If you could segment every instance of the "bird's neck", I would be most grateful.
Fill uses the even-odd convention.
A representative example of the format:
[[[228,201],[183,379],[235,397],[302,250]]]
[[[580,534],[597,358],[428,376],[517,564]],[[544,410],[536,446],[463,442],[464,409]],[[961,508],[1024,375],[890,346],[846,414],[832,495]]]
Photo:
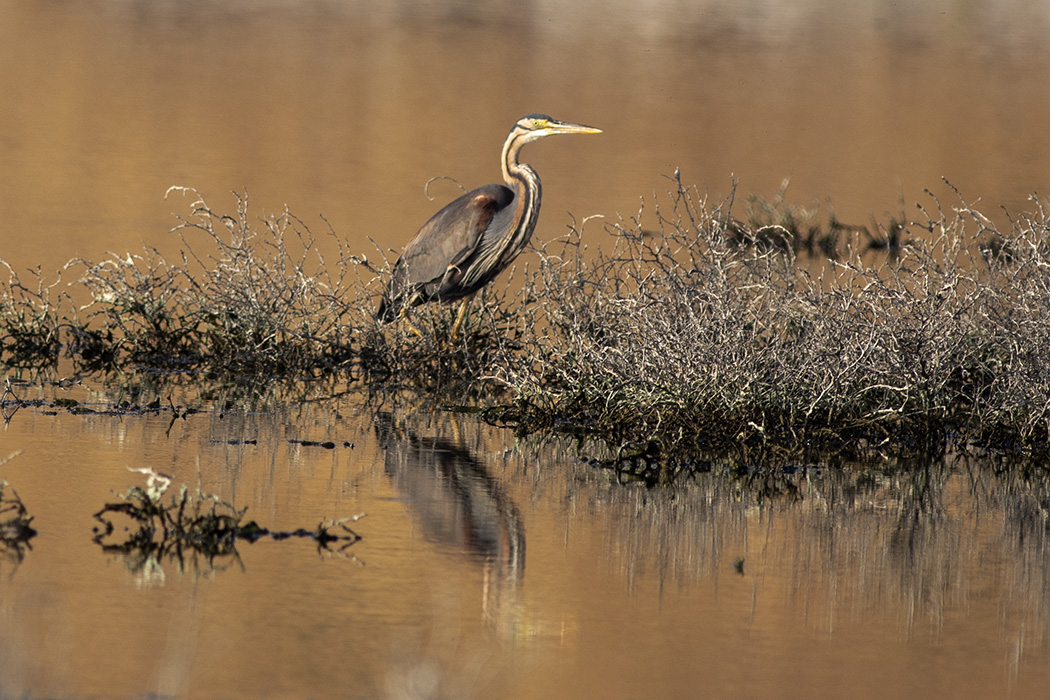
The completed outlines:
[[[519,133],[515,131],[510,134],[504,145],[501,160],[503,177],[508,186],[517,190],[520,184],[527,186],[534,182],[538,182],[538,178],[534,170],[528,165],[520,162],[519,155],[522,148],[529,140],[528,135]]]
[[[501,158],[502,168],[502,174],[505,181],[512,189],[519,178],[519,174],[522,167],[518,160],[518,156],[521,146],[517,141],[512,133],[510,138],[506,141]]]
[[[537,199],[539,192],[540,182],[537,174],[530,165],[515,163],[512,168],[505,169],[504,178],[507,185],[517,196],[527,200]]]
[[[514,193],[516,201],[514,205],[514,231],[512,235],[507,236],[500,257],[506,265],[527,243],[535,227],[541,200],[541,184],[538,176],[531,166],[519,162],[518,153],[526,141],[512,134],[505,144],[503,154],[503,174],[506,184]]]
[[[516,196],[524,200],[538,200],[540,184],[538,176],[532,167],[519,161],[519,152],[526,141],[513,133],[505,143],[502,155],[502,174],[507,186],[515,192]]]

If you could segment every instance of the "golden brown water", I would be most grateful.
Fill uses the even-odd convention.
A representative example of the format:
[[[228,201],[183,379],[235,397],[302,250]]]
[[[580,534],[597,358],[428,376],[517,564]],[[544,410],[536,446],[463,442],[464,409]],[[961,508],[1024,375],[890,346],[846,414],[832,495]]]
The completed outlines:
[[[772,197],[783,178],[790,177],[789,199],[806,204],[830,200],[843,221],[865,224],[899,212],[901,198],[909,215],[927,186],[951,203],[942,175],[995,216],[1000,205],[1021,212],[1031,191],[1050,192],[1050,102],[1049,8],[1041,3],[874,2],[863,4],[754,2],[571,2],[523,3],[156,1],[0,4],[0,257],[16,266],[54,268],[71,257],[171,245],[172,213],[187,214],[190,199],[162,196],[171,185],[196,187],[216,208],[231,210],[230,190],[248,190],[259,217],[287,206],[318,230],[322,214],[355,250],[372,251],[368,238],[398,249],[432,213],[459,191],[449,181],[435,183],[427,200],[423,185],[436,175],[454,178],[468,188],[499,179],[498,152],[511,123],[521,114],[538,111],[604,128],[603,136],[559,139],[532,146],[525,152],[545,181],[544,212],[537,235],[545,240],[563,233],[570,217],[634,215],[642,198],[665,192],[673,169],[720,199],[737,178],[742,192]]]
[[[195,416],[95,416],[21,408],[0,430],[0,456],[25,451],[0,470],[27,503],[40,533],[20,566],[0,559],[0,698],[183,698],[729,698],[1043,698],[1050,678],[1050,592],[1044,507],[1024,487],[962,462],[932,467],[927,484],[871,472],[862,491],[850,491],[860,467],[807,472],[803,500],[765,500],[713,474],[675,491],[620,486],[578,460],[570,445],[534,446],[470,419],[419,412],[376,424],[374,407],[347,399],[255,413],[225,412],[207,401]],[[1025,210],[1030,191],[1050,192],[1050,8],[1040,3],[869,2],[450,2],[134,1],[73,3],[0,1],[0,257],[18,269],[151,246],[174,250],[172,213],[187,214],[191,198],[163,193],[172,185],[197,187],[218,210],[232,210],[231,190],[248,190],[256,216],[288,206],[319,232],[330,226],[357,251],[399,247],[458,188],[442,180],[423,192],[431,177],[448,176],[470,187],[496,180],[500,145],[516,117],[535,110],[604,128],[601,136],[548,140],[525,151],[545,182],[539,238],[552,239],[576,216],[634,214],[675,169],[720,199],[736,176],[742,190],[771,197],[785,176],[793,202],[832,201],[841,220],[863,224],[921,200],[924,186],[951,204],[942,174],[987,210]],[[91,543],[92,512],[137,481],[127,468],[148,466],[235,501],[267,527],[292,528],[367,511],[356,527],[366,538],[337,558],[299,541],[245,545],[225,570],[131,569]],[[334,450],[296,446],[294,439],[349,441]],[[99,401],[82,387],[40,392]]]
[[[258,413],[220,412],[209,402],[196,403],[204,411],[172,422],[170,415],[78,415],[46,408],[19,408],[0,435],[0,451],[25,450],[2,468],[34,516],[39,533],[21,564],[0,558],[0,698],[174,697],[181,698],[431,697],[588,698],[727,698],[1042,697],[1050,677],[1050,575],[1044,489],[957,456],[906,476],[853,465],[808,467],[778,481],[799,487],[799,498],[729,479],[717,469],[667,490],[618,485],[609,473],[580,462],[571,444],[532,445],[468,417],[415,413],[395,417],[349,397]],[[249,508],[249,516],[272,528],[312,527],[319,519],[368,513],[353,526],[365,537],[340,555],[322,553],[309,541],[241,543],[238,557],[180,571],[170,558],[152,567],[102,550],[90,541],[91,514],[140,479],[126,469],[148,466]],[[108,409],[116,397],[82,387],[37,389],[16,384],[22,398],[69,397],[94,410]],[[301,446],[299,440],[334,441],[335,449]]]

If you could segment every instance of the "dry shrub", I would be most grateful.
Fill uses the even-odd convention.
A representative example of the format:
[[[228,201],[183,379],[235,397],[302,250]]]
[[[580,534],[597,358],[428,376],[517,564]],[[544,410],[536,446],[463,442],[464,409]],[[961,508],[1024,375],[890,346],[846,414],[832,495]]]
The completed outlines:
[[[191,215],[175,228],[184,244],[179,260],[171,262],[155,249],[147,249],[140,255],[112,256],[98,264],[80,260],[69,263],[84,269],[81,281],[93,298],[84,328],[104,329],[122,360],[163,367],[201,367],[215,373],[297,374],[333,370],[347,365],[353,355],[351,344],[352,286],[360,279],[353,274],[360,259],[347,255],[342,247],[339,261],[328,266],[309,227],[288,211],[262,220],[262,229],[257,231],[248,215],[247,196],[237,196],[237,216],[226,216],[213,211],[195,191],[189,190],[196,198]]]
[[[406,319],[387,325],[380,325],[369,319],[360,326],[360,366],[366,381],[373,386],[388,389],[411,388],[456,401],[482,400],[491,401],[503,392],[503,385],[492,380],[494,373],[511,362],[522,346],[519,314],[523,303],[520,290],[510,273],[504,280],[481,291],[469,305],[467,315],[457,337],[450,337],[458,304],[425,304],[410,310]]]
[[[26,285],[6,261],[0,260],[0,264],[7,272],[7,279],[0,287],[0,356],[6,359],[12,366],[36,367],[45,366],[57,360],[61,346],[61,334],[62,324],[60,314],[61,294],[54,291],[59,281],[48,284],[44,281],[39,267],[29,272],[34,281]]]
[[[173,229],[183,243],[178,257],[170,258],[150,246],[139,253],[111,254],[101,262],[73,259],[64,268],[79,273],[70,293],[54,293],[61,280],[46,284],[37,270],[33,285],[25,285],[9,267],[7,285],[0,285],[0,360],[9,365],[54,366],[63,350],[80,371],[121,370],[131,367],[204,373],[224,382],[235,376],[308,377],[340,371],[365,377],[373,386],[406,387],[475,396],[491,388],[474,382],[505,357],[518,304],[506,291],[487,290],[475,303],[458,339],[448,338],[455,309],[431,304],[411,311],[412,322],[424,330],[419,336],[404,323],[379,326],[371,315],[394,260],[381,252],[381,264],[355,254],[329,229],[338,258],[326,260],[310,227],[289,211],[257,221],[249,216],[247,195],[236,195],[236,214],[227,216],[211,208],[195,190],[172,188],[193,196],[190,214]],[[85,297],[89,303],[79,306],[72,300]]]
[[[714,207],[677,178],[669,209],[657,209],[658,231],[646,231],[636,219],[608,227],[616,240],[612,249],[585,257],[575,228],[561,246],[547,245],[526,294],[535,301],[522,314],[522,329],[533,329],[524,351],[501,375],[516,394],[518,418],[532,428],[570,422],[619,438],[695,445],[727,440],[772,441],[799,446],[853,439],[940,444],[946,436],[1045,441],[1050,420],[1050,261],[1046,256],[1050,224],[1044,212],[1015,221],[1010,234],[1000,234],[989,220],[964,203],[946,213],[937,202],[911,228],[925,231],[893,256],[862,254],[856,239],[844,257],[813,275],[796,262],[791,247],[739,246],[741,225],[730,218],[729,200]],[[981,257],[977,241],[999,239],[998,254]]]
[[[195,192],[192,213],[176,228],[184,247],[177,260],[153,251],[69,264],[82,272],[73,292],[59,294],[36,273],[34,284],[23,284],[9,268],[7,285],[0,285],[0,354],[7,365],[54,363],[63,348],[81,369],[123,369],[131,365],[181,370],[219,377],[313,377],[337,372],[383,392],[411,388],[450,402],[513,403],[501,416],[523,428],[577,427],[625,444],[702,447],[726,443],[795,446],[897,443],[942,447],[946,437],[996,442],[1046,443],[1050,421],[1050,221],[1038,201],[1034,215],[1015,219],[1005,234],[964,201],[947,210],[932,198],[913,224],[894,223],[875,234],[831,221],[821,234],[812,209],[788,210],[781,193],[772,205],[747,204],[747,224],[732,218],[732,199],[712,205],[675,175],[670,201],[654,209],[655,230],[644,229],[639,218],[611,225],[612,247],[585,252],[582,233],[574,225],[568,236],[521,258],[524,264],[479,295],[458,339],[448,337],[455,308],[430,303],[412,310],[410,320],[420,334],[402,322],[381,326],[371,317],[394,257],[380,251],[381,264],[351,253],[331,230],[339,259],[326,262],[309,227],[287,211],[257,223],[248,217],[247,197],[238,197],[236,216],[217,214]],[[798,250],[835,251],[827,265],[799,264]],[[69,299],[87,293],[91,303],[78,308]]]

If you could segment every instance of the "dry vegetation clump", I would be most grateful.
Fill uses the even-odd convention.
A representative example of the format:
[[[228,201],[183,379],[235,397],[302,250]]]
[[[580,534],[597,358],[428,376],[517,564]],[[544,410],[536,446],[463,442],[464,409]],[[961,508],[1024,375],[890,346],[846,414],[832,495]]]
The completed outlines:
[[[427,304],[411,309],[409,320],[380,326],[369,318],[360,325],[359,365],[364,379],[370,386],[388,389],[414,389],[463,401],[481,399],[491,400],[505,391],[503,386],[490,380],[499,367],[505,367],[522,348],[521,339],[526,330],[519,327],[519,314],[524,302],[519,285],[516,292],[512,273],[504,281],[481,291],[471,303],[465,320],[456,339],[450,335],[458,305]],[[369,301],[368,309],[375,308]]]
[[[45,282],[39,268],[29,271],[33,281],[26,284],[6,261],[0,260],[0,265],[6,270],[7,278],[0,286],[0,357],[8,365],[22,367],[40,367],[52,364],[57,360],[61,346],[61,324],[59,313],[61,293],[55,292],[58,281],[49,284]]]
[[[199,488],[193,495],[184,484],[176,494],[165,495],[172,482],[171,478],[148,468],[130,469],[146,477],[146,487],[134,486],[120,496],[120,501],[106,504],[93,517],[102,525],[95,528],[94,541],[106,551],[123,555],[130,569],[137,571],[159,567],[166,559],[176,562],[180,570],[184,570],[188,561],[198,564],[197,557],[202,557],[210,570],[215,568],[218,559],[237,557],[237,540],[257,541],[265,536],[279,541],[291,538],[310,538],[322,549],[335,545],[342,551],[362,538],[346,524],[361,519],[364,515],[332,521],[322,521],[314,530],[300,529],[288,532],[272,531],[260,526],[254,521],[243,521],[247,508],[238,509],[213,495],[202,493]],[[114,518],[119,516],[126,518],[130,525],[122,528],[115,525]]]
[[[180,259],[172,263],[153,248],[140,255],[111,256],[99,264],[79,260],[69,264],[84,269],[80,282],[92,295],[84,323],[75,324],[79,331],[70,346],[71,354],[86,360],[96,356],[114,356],[153,367],[202,367],[214,373],[296,374],[341,367],[353,356],[349,330],[351,264],[347,257],[328,267],[308,226],[287,211],[265,219],[259,232],[248,217],[247,196],[238,196],[236,217],[215,213],[194,191],[197,198],[190,217],[175,227],[184,244]]]
[[[327,267],[310,230],[289,212],[265,219],[259,231],[248,218],[246,197],[239,196],[236,217],[217,214],[192,190],[187,191],[196,196],[191,215],[175,228],[184,245],[178,260],[169,260],[154,247],[137,254],[111,255],[100,263],[79,259],[68,262],[63,272],[80,274],[76,281],[60,287],[61,279],[46,284],[38,269],[31,284],[25,284],[7,264],[8,280],[0,288],[0,361],[10,366],[54,367],[62,354],[72,359],[79,371],[107,371],[135,365],[163,369],[203,370],[213,373],[299,374],[340,368],[353,356],[347,319],[354,295],[348,295],[355,258],[341,258],[338,265]]]
[[[413,322],[428,331],[419,337],[405,324],[377,325],[371,316],[393,260],[374,265],[367,257],[355,255],[329,230],[339,257],[327,262],[310,227],[288,211],[257,221],[249,217],[247,196],[237,195],[237,213],[232,217],[213,210],[194,190],[179,190],[195,197],[190,214],[174,228],[183,245],[178,258],[167,257],[154,247],[138,253],[112,254],[102,261],[72,260],[63,271],[80,275],[74,282],[45,281],[39,270],[31,272],[32,281],[25,284],[7,264],[7,283],[0,286],[0,362],[13,367],[53,367],[63,357],[71,358],[77,371],[113,371],[133,368],[203,374],[221,382],[233,377],[305,378],[339,372],[364,377],[373,385],[476,392],[472,383],[507,351],[507,336],[515,322],[517,303],[497,291],[483,294],[454,343],[449,338],[452,314],[448,307],[428,306],[412,311]]]
[[[574,229],[559,250],[548,244],[526,293],[534,302],[522,312],[522,328],[536,329],[502,377],[517,395],[512,417],[528,429],[573,425],[599,431],[618,441],[656,439],[664,446],[707,447],[727,440],[800,446],[862,440],[935,447],[950,438],[1046,443],[1050,419],[1050,221],[1041,207],[1035,216],[1014,220],[1012,232],[1002,235],[990,221],[965,203],[946,213],[935,200],[932,212],[920,208],[922,232],[892,256],[859,253],[859,240],[843,258],[812,274],[796,263],[792,247],[740,246],[740,225],[731,219],[728,201],[714,207],[678,179],[669,209],[657,209],[658,231],[645,231],[636,219],[610,227],[616,245],[585,257],[579,232]],[[995,253],[982,254],[977,241],[998,240]]]
[[[451,400],[498,405],[488,416],[516,424],[522,431],[557,428],[587,431],[650,454],[736,443],[801,448],[862,443],[943,447],[947,438],[1019,445],[1046,444],[1050,421],[1050,222],[1038,200],[1035,214],[1014,220],[1005,234],[965,202],[946,210],[933,197],[912,224],[901,218],[873,228],[817,223],[817,210],[789,206],[780,192],[774,202],[747,201],[744,222],[734,219],[732,198],[712,206],[676,174],[669,202],[654,209],[655,230],[643,229],[640,218],[608,226],[613,245],[586,252],[580,230],[541,248],[538,266],[527,253],[519,270],[479,295],[458,339],[449,338],[455,308],[430,303],[410,311],[417,334],[405,322],[379,326],[371,316],[394,257],[380,250],[381,265],[349,252],[330,230],[339,258],[327,263],[309,227],[287,211],[257,223],[248,216],[247,197],[238,197],[236,216],[217,214],[195,192],[192,213],[175,228],[184,245],[176,260],[153,250],[67,265],[81,276],[63,289],[35,272],[26,284],[9,267],[7,284],[0,283],[0,361],[10,366],[52,366],[65,354],[80,371],[154,369],[240,385],[279,378],[344,377],[378,391],[414,390]],[[804,264],[795,256],[818,250],[831,260]]]

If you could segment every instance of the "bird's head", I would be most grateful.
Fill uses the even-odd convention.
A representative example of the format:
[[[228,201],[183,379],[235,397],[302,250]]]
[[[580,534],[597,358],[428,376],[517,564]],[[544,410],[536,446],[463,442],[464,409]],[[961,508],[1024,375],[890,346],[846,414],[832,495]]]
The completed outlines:
[[[547,136],[561,134],[595,134],[602,133],[602,130],[590,126],[560,121],[544,114],[530,114],[520,118],[511,132],[520,134],[524,144]]]
[[[592,134],[603,133],[600,129],[575,123],[563,122],[542,114],[530,114],[520,118],[511,130],[504,145],[502,161],[504,178],[508,183],[512,182],[511,171],[518,167],[518,158],[521,149],[524,145],[545,137],[558,134]]]

